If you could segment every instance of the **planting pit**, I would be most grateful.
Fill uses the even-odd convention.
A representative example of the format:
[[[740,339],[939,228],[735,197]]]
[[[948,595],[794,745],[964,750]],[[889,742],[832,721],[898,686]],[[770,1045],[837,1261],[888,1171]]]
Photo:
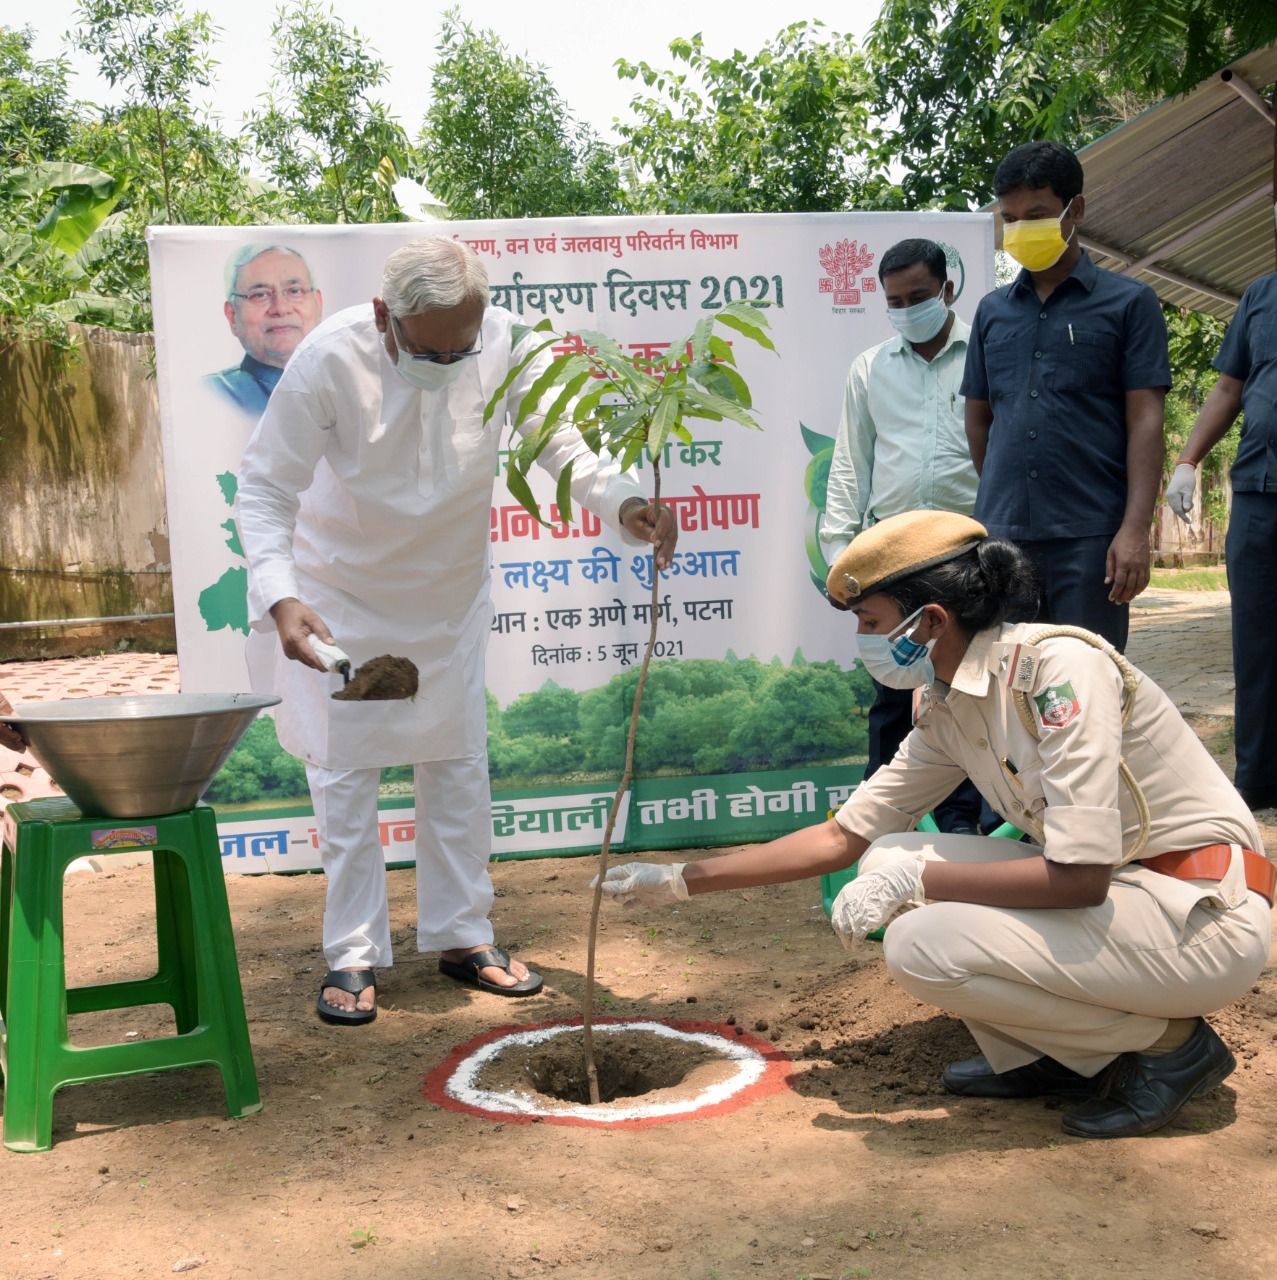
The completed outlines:
[[[609,1020],[594,1023],[594,1044],[601,1102],[590,1106],[580,1021],[495,1030],[458,1047],[427,1080],[424,1092],[429,1099],[452,1109],[508,1120],[627,1127],[702,1117],[734,1110],[783,1087],[788,1076],[787,1059],[769,1043],[747,1036],[738,1027],[704,1023]]]

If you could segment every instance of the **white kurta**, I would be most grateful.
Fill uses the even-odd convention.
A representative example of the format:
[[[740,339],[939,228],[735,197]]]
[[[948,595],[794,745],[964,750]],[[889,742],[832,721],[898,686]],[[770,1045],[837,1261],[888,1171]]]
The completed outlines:
[[[490,625],[490,508],[506,414],[500,410],[483,426],[484,407],[514,364],[541,335],[515,334],[511,313],[489,306],[482,324],[483,352],[441,393],[419,392],[398,374],[387,355],[369,304],[340,312],[315,329],[293,355],[245,452],[239,478],[236,516],[249,567],[249,664],[254,690],[278,692],[277,732],[286,751],[328,769],[372,768],[475,755],[485,743],[484,650]],[[406,656],[420,669],[420,694],[411,702],[333,702],[340,680],[284,658],[268,609],[285,597],[296,597],[319,613],[355,666],[381,653]],[[611,462],[600,462],[567,432],[543,452],[540,461],[555,477],[574,455],[572,495],[633,544],[640,545],[619,524],[620,505],[643,491]],[[513,409],[551,358],[547,350],[511,386],[505,403]]]

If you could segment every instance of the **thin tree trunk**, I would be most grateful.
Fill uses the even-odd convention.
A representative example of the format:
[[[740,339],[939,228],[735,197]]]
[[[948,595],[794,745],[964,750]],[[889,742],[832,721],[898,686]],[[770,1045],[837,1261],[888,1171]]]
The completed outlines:
[[[167,154],[166,139],[163,124],[161,105],[156,104],[154,108],[156,119],[160,163],[164,192],[164,199],[167,223],[172,225],[173,221],[171,202],[171,188]]]
[[[582,1004],[584,1057],[590,1104],[597,1105],[601,1102],[593,1040],[593,1007],[597,929],[602,897],[602,883],[607,871],[613,832],[620,808],[632,780],[636,735],[644,690],[657,636],[659,618],[657,608],[660,580],[653,551],[653,566],[649,636],[642,662],[631,711],[623,772],[615,794],[604,833],[590,914],[588,935],[586,977]],[[659,509],[660,497],[660,459],[653,459],[654,491],[653,502]]]

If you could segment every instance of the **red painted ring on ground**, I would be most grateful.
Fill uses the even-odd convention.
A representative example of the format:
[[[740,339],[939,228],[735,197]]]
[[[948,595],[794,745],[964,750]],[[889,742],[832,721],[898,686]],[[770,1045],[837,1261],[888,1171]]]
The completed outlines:
[[[749,1035],[734,1026],[706,1022],[618,1018],[595,1019],[595,1029],[614,1027],[643,1030],[705,1045],[709,1036],[723,1043],[708,1045],[742,1067],[730,1080],[717,1083],[691,1099],[675,1104],[644,1104],[631,1099],[600,1105],[538,1110],[529,1095],[512,1091],[497,1093],[476,1088],[471,1082],[478,1069],[500,1053],[503,1040],[527,1045],[544,1042],[555,1035],[580,1028],[582,1021],[578,1019],[500,1027],[486,1032],[456,1047],[426,1079],[422,1091],[427,1099],[443,1107],[484,1118],[516,1123],[542,1123],[627,1129],[727,1114],[784,1088],[792,1071],[787,1055],[768,1042]]]

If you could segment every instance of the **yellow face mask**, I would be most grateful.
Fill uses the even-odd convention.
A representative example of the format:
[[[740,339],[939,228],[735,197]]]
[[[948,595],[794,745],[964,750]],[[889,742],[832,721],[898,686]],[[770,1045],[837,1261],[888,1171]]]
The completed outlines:
[[[1005,225],[1003,233],[1003,249],[1031,273],[1049,269],[1062,257],[1068,246],[1068,242],[1061,233],[1060,224],[1069,211],[1067,206],[1059,217],[1023,220]]]

